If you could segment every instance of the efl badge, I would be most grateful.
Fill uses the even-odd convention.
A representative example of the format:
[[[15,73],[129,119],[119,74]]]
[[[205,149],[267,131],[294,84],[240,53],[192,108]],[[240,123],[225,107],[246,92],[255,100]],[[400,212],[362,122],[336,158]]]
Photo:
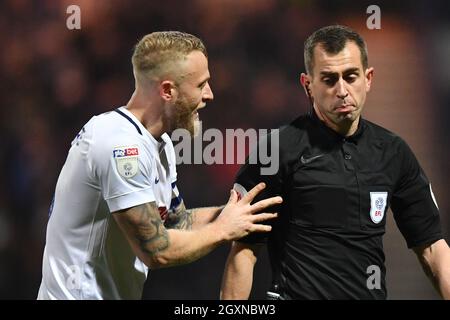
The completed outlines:
[[[384,216],[387,203],[388,192],[370,192],[371,205],[370,214],[371,220],[376,224],[380,223],[382,220]]]
[[[116,163],[119,174],[123,177],[127,179],[134,177],[139,171],[138,157],[139,153],[137,146],[131,147],[120,147],[114,148],[113,153]]]
[[[238,200],[243,199],[241,198],[247,194],[247,190],[241,185],[237,183],[235,183],[233,187],[233,189],[237,192],[238,198]]]

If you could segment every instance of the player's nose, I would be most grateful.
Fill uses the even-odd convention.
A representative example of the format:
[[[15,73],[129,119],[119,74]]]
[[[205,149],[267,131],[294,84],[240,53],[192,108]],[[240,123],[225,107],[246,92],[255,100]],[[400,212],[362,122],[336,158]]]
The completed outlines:
[[[210,101],[214,99],[214,95],[212,90],[209,84],[210,83],[206,83],[205,87],[204,88],[203,100],[206,101]]]

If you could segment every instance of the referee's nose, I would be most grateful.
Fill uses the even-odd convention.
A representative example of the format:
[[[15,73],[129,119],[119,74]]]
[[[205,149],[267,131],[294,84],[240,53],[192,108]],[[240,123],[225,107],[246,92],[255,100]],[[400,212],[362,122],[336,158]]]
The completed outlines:
[[[340,78],[338,82],[337,80],[336,87],[336,93],[337,97],[341,99],[345,99],[348,95],[349,94],[347,89],[346,86],[344,79]]]

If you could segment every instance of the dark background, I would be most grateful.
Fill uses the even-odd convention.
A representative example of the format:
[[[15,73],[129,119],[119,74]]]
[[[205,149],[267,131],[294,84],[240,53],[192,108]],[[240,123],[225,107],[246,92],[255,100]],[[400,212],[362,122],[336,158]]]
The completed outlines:
[[[41,278],[41,264],[49,206],[57,179],[72,140],[82,126],[91,116],[126,104],[133,91],[134,84],[130,60],[133,46],[142,36],[153,31],[179,30],[195,34],[204,40],[209,52],[211,84],[216,99],[200,112],[204,129],[217,128],[224,132],[226,128],[275,128],[290,121],[309,107],[299,84],[299,75],[303,70],[303,42],[310,33],[322,26],[337,23],[349,25],[361,33],[369,45],[369,65],[375,66],[375,78],[364,112],[365,117],[401,135],[413,149],[431,181],[441,212],[444,229],[448,240],[450,199],[447,190],[450,174],[447,141],[449,137],[450,25],[447,1],[327,1],[277,0],[110,1],[104,0],[43,1],[7,0],[0,3],[0,40],[3,45],[0,54],[0,167],[2,173],[0,187],[0,299],[35,299]],[[217,299],[228,246],[223,246],[208,256],[190,265],[151,272],[144,293],[145,299]],[[387,260],[389,297],[395,299],[432,299],[437,297],[421,270],[413,253],[408,250],[389,213],[388,229],[385,241]],[[238,165],[179,165],[179,187],[189,208],[225,203]],[[261,298],[270,279],[266,255],[262,254],[256,268],[253,298]],[[81,30],[67,30],[66,25],[66,9],[72,3],[81,7]],[[366,7],[375,3],[381,7],[381,30],[368,30]]]

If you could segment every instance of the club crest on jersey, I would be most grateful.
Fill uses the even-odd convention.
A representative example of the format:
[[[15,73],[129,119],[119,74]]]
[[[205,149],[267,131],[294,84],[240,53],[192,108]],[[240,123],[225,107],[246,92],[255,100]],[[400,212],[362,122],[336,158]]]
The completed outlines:
[[[370,192],[371,206],[370,213],[370,217],[372,221],[376,224],[380,223],[383,219],[385,212],[387,203],[388,193],[389,192]]]
[[[118,147],[114,148],[113,152],[113,156],[115,160],[118,172],[123,177],[127,179],[134,177],[139,171],[139,165],[138,161],[139,151],[137,146],[133,146],[131,147]]]

